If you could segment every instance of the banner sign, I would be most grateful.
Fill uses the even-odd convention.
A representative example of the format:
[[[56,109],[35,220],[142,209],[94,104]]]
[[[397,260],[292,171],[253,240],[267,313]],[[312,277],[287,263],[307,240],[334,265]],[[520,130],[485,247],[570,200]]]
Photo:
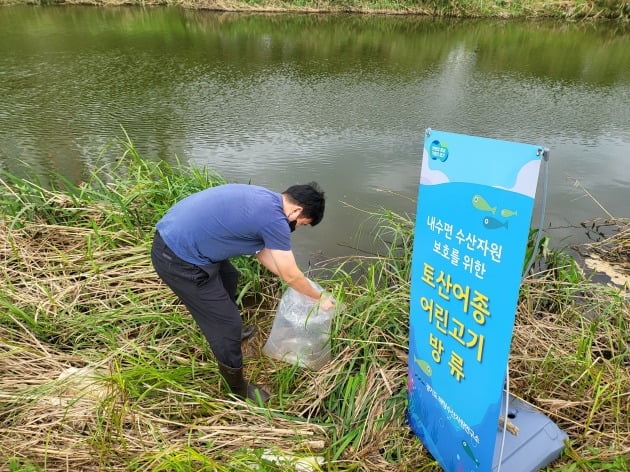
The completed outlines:
[[[408,378],[408,419],[411,428],[447,472],[491,471],[503,390],[514,320],[543,149],[538,146],[428,130],[424,142],[412,260]]]

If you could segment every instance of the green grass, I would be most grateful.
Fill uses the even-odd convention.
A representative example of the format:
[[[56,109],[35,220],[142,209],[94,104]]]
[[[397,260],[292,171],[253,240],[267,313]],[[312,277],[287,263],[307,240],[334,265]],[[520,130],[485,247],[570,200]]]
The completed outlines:
[[[117,142],[121,156],[114,167],[104,165],[86,183],[76,186],[62,180],[46,186],[5,174],[0,182],[0,256],[2,260],[0,294],[0,465],[14,471],[57,470],[201,470],[234,471],[257,465],[263,470],[294,471],[296,457],[321,457],[324,470],[388,471],[396,470],[435,471],[441,470],[405,424],[410,261],[414,219],[385,210],[369,213],[376,253],[369,256],[338,259],[325,263],[326,280],[319,280],[345,307],[333,321],[332,362],[317,373],[265,357],[261,354],[283,286],[247,257],[237,260],[242,276],[240,291],[243,316],[260,326],[255,338],[243,344],[246,375],[275,393],[267,409],[230,398],[205,341],[189,315],[153,272],[149,256],[153,225],[171,204],[190,193],[225,181],[211,172],[145,160],[138,156],[129,137]],[[630,445],[629,302],[619,290],[590,282],[567,254],[544,247],[544,262],[523,281],[510,360],[510,392],[534,404],[570,435],[566,451],[548,470],[581,471],[626,470]],[[269,454],[285,454],[284,463],[271,461]]]

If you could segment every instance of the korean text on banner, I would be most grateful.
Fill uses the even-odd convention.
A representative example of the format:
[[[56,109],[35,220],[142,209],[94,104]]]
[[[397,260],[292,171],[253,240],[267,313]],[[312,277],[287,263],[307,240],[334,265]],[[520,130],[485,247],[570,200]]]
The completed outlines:
[[[411,428],[447,472],[491,470],[510,344],[542,154],[540,146],[427,130],[424,146],[416,217],[411,279],[408,397],[408,418]]]

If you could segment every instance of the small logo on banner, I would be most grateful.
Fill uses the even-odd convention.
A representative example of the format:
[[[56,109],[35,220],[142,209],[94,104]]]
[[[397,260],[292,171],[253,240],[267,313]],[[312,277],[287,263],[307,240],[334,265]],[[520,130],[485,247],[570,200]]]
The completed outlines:
[[[434,140],[430,146],[430,155],[433,160],[438,160],[444,162],[447,160],[449,153],[446,143],[442,143],[438,140]]]

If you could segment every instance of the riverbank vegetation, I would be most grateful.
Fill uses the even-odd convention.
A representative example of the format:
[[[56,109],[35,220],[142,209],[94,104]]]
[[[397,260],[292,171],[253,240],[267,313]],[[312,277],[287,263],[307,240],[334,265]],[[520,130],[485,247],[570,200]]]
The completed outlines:
[[[630,4],[625,0],[452,0],[314,0],[2,0],[2,3],[61,4],[77,4],[111,6],[133,5],[138,6],[179,6],[187,8],[224,11],[275,12],[344,13],[396,14],[406,14],[453,17],[475,17],[516,18],[547,17],[571,19],[596,18],[617,19],[630,19]]]
[[[244,318],[260,326],[256,336],[244,343],[245,373],[275,393],[267,409],[230,398],[205,341],[189,315],[155,275],[148,256],[154,223],[172,203],[192,192],[224,181],[213,173],[141,160],[130,141],[123,141],[120,161],[95,172],[89,181],[77,186],[60,179],[46,186],[6,174],[0,179],[0,288],[0,467],[10,471],[113,470],[223,471],[246,470],[289,471],[300,470],[433,471],[441,470],[405,423],[410,262],[413,219],[384,210],[370,215],[376,223],[375,241],[385,243],[385,253],[328,261],[324,286],[343,302],[344,310],[334,321],[332,343],[333,361],[317,373],[269,359],[261,354],[283,286],[247,258],[237,260],[242,276],[239,299]],[[630,302],[624,289],[592,283],[570,256],[543,246],[535,269],[523,280],[509,364],[510,393],[536,406],[570,436],[563,455],[546,470],[581,471],[627,471],[630,454]],[[629,220],[613,220],[609,237],[595,245],[597,254],[628,276]]]

